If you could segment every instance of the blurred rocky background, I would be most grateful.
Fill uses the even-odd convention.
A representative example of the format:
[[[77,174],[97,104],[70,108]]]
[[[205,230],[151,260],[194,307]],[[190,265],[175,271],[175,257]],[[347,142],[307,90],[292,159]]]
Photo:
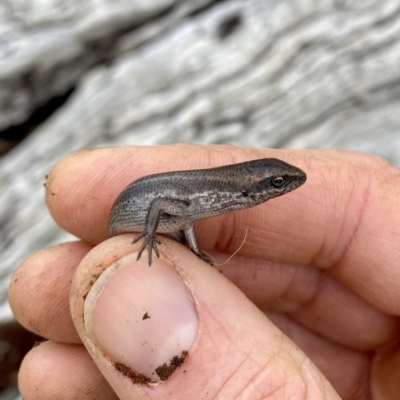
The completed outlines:
[[[112,145],[147,145],[178,142],[223,143],[260,147],[331,148],[359,150],[379,155],[400,166],[400,3],[395,0],[45,0],[0,0],[0,375],[1,400],[19,398],[14,382],[21,355],[36,340],[15,323],[7,302],[7,289],[12,272],[27,255],[38,249],[72,237],[55,226],[45,207],[43,183],[50,168],[63,156],[80,149]]]

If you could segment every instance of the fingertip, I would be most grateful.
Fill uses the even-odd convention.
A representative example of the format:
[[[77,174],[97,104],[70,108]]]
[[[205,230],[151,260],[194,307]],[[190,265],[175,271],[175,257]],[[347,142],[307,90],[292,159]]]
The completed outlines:
[[[74,345],[60,344],[52,342],[43,342],[36,345],[25,357],[20,368],[18,378],[18,384],[21,394],[24,399],[34,399],[39,398],[43,400],[50,399],[48,400],[78,399],[83,398],[100,400],[113,399],[117,400],[117,397],[106,381],[101,375],[82,345]]]
[[[74,280],[71,296],[71,308],[77,328],[85,345],[100,369],[121,398],[128,398],[126,393],[146,393],[150,386],[156,385],[159,394],[168,393],[171,398],[190,398],[193,393],[219,394],[223,398],[233,398],[246,390],[250,398],[260,391],[266,393],[278,384],[293,391],[307,385],[314,392],[314,379],[323,387],[325,380],[300,350],[286,337],[228,280],[184,247],[166,238],[162,239],[161,259],[155,259],[151,267],[144,261],[135,262],[137,246],[131,246],[130,234],[110,239],[95,248],[82,263]],[[289,370],[292,377],[290,382],[285,382]],[[164,376],[162,371],[173,371]],[[159,385],[163,375],[166,381]]]
[[[113,188],[115,181],[114,170],[108,166],[114,162],[113,157],[115,153],[108,149],[100,149],[96,150],[87,150],[69,155],[58,162],[52,169],[47,177],[45,198],[49,211],[56,222],[67,231],[80,237],[91,243],[98,243],[105,239],[109,236],[108,227],[108,219],[115,192]],[[104,181],[109,181],[105,192]]]
[[[29,330],[41,336],[62,342],[75,343],[80,341],[72,321],[69,306],[69,294],[72,277],[81,260],[92,247],[84,242],[70,242],[57,245],[37,252],[28,257],[18,268],[11,279],[9,291],[9,302],[15,316],[20,323]]]

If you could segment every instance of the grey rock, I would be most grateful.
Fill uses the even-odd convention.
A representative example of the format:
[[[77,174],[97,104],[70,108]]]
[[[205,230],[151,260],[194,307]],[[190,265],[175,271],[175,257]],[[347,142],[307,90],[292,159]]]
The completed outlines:
[[[65,1],[61,0],[38,0],[27,2],[8,0],[3,0],[0,4],[0,130],[23,123],[33,111],[53,97],[62,95],[75,85],[84,72],[97,63],[108,59],[109,50],[120,35],[170,10],[175,10],[172,14],[181,18],[200,7],[204,7],[211,0],[202,0],[183,2],[176,0],[153,0],[141,1],[121,0],[117,1],[109,0],[100,2],[93,0],[80,1],[76,0]],[[142,36],[145,32],[148,40],[159,32],[153,32],[149,29],[142,29]],[[165,20],[163,27],[173,21]]]

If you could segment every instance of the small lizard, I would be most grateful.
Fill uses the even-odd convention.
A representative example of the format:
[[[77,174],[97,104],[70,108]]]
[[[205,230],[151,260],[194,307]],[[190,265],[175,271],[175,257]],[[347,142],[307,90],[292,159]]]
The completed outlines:
[[[193,225],[196,221],[206,218],[212,217],[236,210],[249,208],[260,204],[272,198],[280,196],[293,190],[305,183],[306,175],[302,170],[283,161],[273,158],[266,158],[230,165],[207,169],[180,171],[155,174],[143,177],[133,182],[125,188],[115,201],[110,212],[109,229],[111,236],[129,232],[141,232],[132,243],[136,243],[143,237],[143,242],[137,256],[138,261],[145,248],[149,246],[148,257],[149,267],[152,262],[152,250],[159,258],[159,251],[157,245],[161,243],[156,236],[156,232],[163,233],[181,243],[186,244],[196,255],[212,264],[209,259],[202,254],[197,245]]]

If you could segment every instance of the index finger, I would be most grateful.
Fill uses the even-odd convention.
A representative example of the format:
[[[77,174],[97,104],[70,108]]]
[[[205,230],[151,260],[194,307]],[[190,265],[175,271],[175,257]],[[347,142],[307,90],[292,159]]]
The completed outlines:
[[[308,264],[329,270],[339,280],[384,311],[398,315],[400,311],[400,295],[398,289],[400,274],[397,264],[400,250],[396,245],[400,238],[400,212],[397,204],[400,197],[400,171],[381,159],[357,153],[326,151],[300,151],[238,148],[226,146],[216,146],[174,145],[175,146],[114,148],[85,151],[66,158],[52,170],[47,183],[47,203],[54,218],[63,228],[89,242],[98,243],[108,236],[107,228],[109,212],[114,200],[126,185],[138,178],[152,173],[213,167],[266,157],[280,158],[304,170],[308,176],[308,181],[303,187],[280,198],[253,208],[202,221],[198,224],[197,231],[200,248],[207,250],[213,248],[231,253],[237,248],[245,230],[249,229],[246,242],[241,251],[241,255],[294,264]]]

